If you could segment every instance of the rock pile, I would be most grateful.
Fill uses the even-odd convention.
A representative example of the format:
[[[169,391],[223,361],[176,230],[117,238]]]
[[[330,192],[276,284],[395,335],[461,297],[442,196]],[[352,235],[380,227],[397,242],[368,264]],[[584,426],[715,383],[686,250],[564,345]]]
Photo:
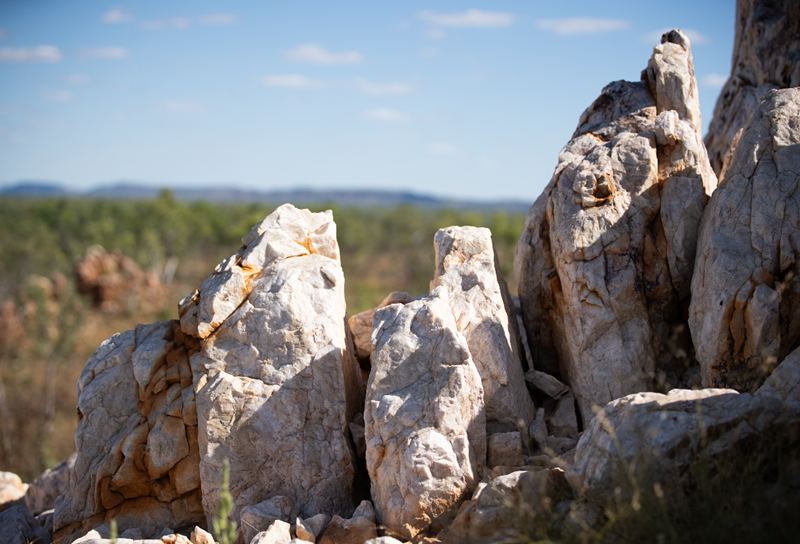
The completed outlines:
[[[118,250],[109,253],[102,246],[96,245],[88,248],[84,256],[73,263],[78,292],[90,296],[94,306],[110,312],[118,312],[137,304],[136,297],[160,289],[160,280],[155,274],[143,272],[133,260]]]
[[[777,436],[787,446],[800,444],[800,177],[800,89],[761,91],[746,88],[744,76],[758,59],[761,76],[746,85],[765,87],[776,70],[792,85],[798,72],[793,41],[776,62],[760,59],[761,50],[794,28],[797,6],[787,6],[788,20],[763,19],[775,6],[740,0],[732,97],[722,118],[711,162],[723,173],[719,185],[700,134],[700,113],[689,39],[677,29],[663,34],[639,82],[612,82],[581,117],[573,137],[562,150],[552,181],[528,213],[515,258],[524,331],[497,262],[489,230],[452,226],[435,233],[436,266],[429,294],[392,293],[376,308],[347,319],[343,277],[333,216],[283,205],[251,229],[237,252],[222,262],[199,288],[180,302],[178,319],[145,325],[107,339],[88,360],[78,382],[77,454],[27,487],[11,474],[2,479],[6,510],[0,512],[0,528],[10,542],[51,538],[42,528],[51,519],[56,543],[106,543],[115,519],[121,542],[213,543],[209,533],[221,502],[223,466],[229,462],[232,515],[244,544],[315,542],[337,544],[505,542],[519,536],[520,519],[536,520],[551,536],[571,538],[604,525],[612,504],[624,499],[636,508],[643,488],[667,494],[688,484],[699,458],[733,459],[755,441]],[[729,139],[748,102],[758,98],[749,121]],[[745,43],[752,33],[765,43]]]

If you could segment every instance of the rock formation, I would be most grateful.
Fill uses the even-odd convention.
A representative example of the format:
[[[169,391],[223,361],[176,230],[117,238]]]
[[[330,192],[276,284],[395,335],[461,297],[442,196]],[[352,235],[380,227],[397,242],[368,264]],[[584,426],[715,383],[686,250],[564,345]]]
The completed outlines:
[[[698,241],[697,260],[693,282],[689,322],[702,370],[702,382],[705,387],[731,387],[745,392],[756,388],[772,368],[800,345],[800,126],[800,89],[772,90],[752,116],[752,120],[742,135],[725,173],[704,214]]]
[[[716,185],[700,135],[700,115],[689,40],[678,30],[664,34],[638,84],[620,81],[609,84],[598,99],[582,115],[574,136],[562,151],[553,178],[529,212],[515,254],[515,269],[523,315],[536,370],[562,377],[574,391],[584,423],[593,417],[592,405],[602,406],[614,398],[659,386],[667,389],[677,383],[686,367],[692,364],[691,345],[684,314],[687,303],[694,260],[696,234],[703,208]]]
[[[525,384],[522,365],[524,354],[517,326],[516,313],[506,284],[500,270],[489,229],[472,227],[450,227],[438,231],[435,236],[436,268],[431,290],[441,286],[447,291],[447,299],[455,317],[458,330],[464,335],[473,361],[481,377],[484,393],[488,434],[518,430],[518,421],[523,420],[522,428],[526,428],[534,418],[535,408]]]
[[[349,515],[353,510],[351,491],[354,472],[353,457],[348,440],[348,423],[363,405],[363,387],[347,329],[343,277],[331,211],[314,214],[285,204],[274,211],[243,238],[244,245],[236,255],[224,261],[193,295],[181,302],[181,330],[203,340],[191,356],[198,416],[203,504],[209,518],[215,511],[220,491],[223,460],[230,459],[230,487],[234,502],[233,517],[237,519],[242,508],[284,495],[292,505],[291,520],[296,516],[310,517],[319,513]]]
[[[374,316],[372,338],[372,370],[368,385],[365,412],[367,450],[366,454],[372,495],[379,522],[392,532],[410,539],[472,490],[479,479],[486,459],[486,427],[483,389],[465,338],[459,331],[444,288],[439,286],[427,297],[405,305],[395,304],[379,309]]]
[[[705,140],[711,164],[721,179],[730,161],[729,155],[734,150],[744,129],[761,101],[771,89],[800,87],[800,4],[794,0],[737,0],[735,35],[731,73],[717,100],[712,120]]]
[[[118,312],[136,305],[136,296],[142,294],[151,293],[160,287],[160,279],[152,273],[145,274],[136,264],[133,260],[118,250],[109,253],[103,247],[96,245],[88,248],[84,256],[74,262],[74,269],[78,292],[91,297],[93,305],[106,311]]]
[[[175,321],[162,321],[113,336],[101,344],[85,365],[77,385],[79,425],[75,435],[77,454],[66,491],[56,501],[54,525],[56,542],[67,543],[91,529],[116,519],[120,532],[136,527],[146,536],[154,536],[165,527],[176,527],[205,522],[205,516],[201,505],[195,400],[185,338]]]
[[[657,482],[665,492],[675,486],[691,464],[699,462],[701,450],[713,456],[720,456],[738,447],[749,449],[746,441],[758,436],[761,441],[770,433],[787,443],[800,439],[797,430],[800,422],[800,349],[788,356],[755,395],[737,392],[731,389],[675,390],[666,395],[655,393],[641,393],[627,396],[609,403],[592,422],[579,441],[574,463],[566,473],[574,488],[602,506],[620,496],[631,498],[634,484],[640,489],[652,489]]]
[[[77,455],[74,453],[54,467],[46,470],[30,484],[26,492],[26,505],[33,515],[37,515],[43,512],[54,508],[57,497],[65,491],[69,483],[70,473],[73,469]]]

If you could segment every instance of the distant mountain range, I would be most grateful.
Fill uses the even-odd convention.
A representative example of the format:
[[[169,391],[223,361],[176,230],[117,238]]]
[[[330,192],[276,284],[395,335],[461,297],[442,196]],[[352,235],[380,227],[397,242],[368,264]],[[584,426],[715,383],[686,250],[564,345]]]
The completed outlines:
[[[185,201],[282,203],[289,202],[296,205],[333,203],[344,206],[365,207],[389,207],[406,204],[427,208],[446,208],[484,210],[503,210],[511,212],[526,212],[533,202],[509,201],[479,201],[456,199],[446,199],[410,192],[348,189],[331,189],[327,190],[302,188],[290,190],[262,191],[218,187],[172,188],[168,187],[172,192],[175,199]],[[132,183],[122,183],[100,186],[87,191],[73,191],[57,183],[33,181],[22,181],[17,184],[0,188],[0,195],[11,197],[56,198],[149,199],[157,198],[162,188]]]

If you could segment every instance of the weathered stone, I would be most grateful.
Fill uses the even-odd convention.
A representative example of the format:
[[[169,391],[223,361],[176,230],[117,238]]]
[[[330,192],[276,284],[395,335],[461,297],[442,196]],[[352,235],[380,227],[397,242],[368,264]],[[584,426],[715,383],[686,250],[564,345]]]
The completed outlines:
[[[7,544],[50,544],[51,540],[50,534],[42,527],[38,523],[29,510],[24,506],[19,505],[8,509],[0,513],[0,542]]]
[[[18,500],[23,497],[25,497],[28,485],[23,483],[19,476],[10,472],[0,472],[0,504]]]
[[[370,475],[372,496],[379,522],[393,532],[410,539],[444,511],[470,493],[479,479],[486,459],[485,419],[481,379],[472,361],[466,340],[459,331],[444,288],[438,287],[429,296],[405,305],[395,304],[378,310],[374,315],[372,341],[374,348],[365,412],[367,451],[367,467]]]
[[[312,213],[308,210],[300,210],[288,203],[277,209],[254,227],[242,240],[244,245],[238,252],[218,265],[213,274],[193,293],[180,302],[181,327],[185,333],[200,338],[206,338],[228,318],[244,301],[252,289],[251,281],[274,262],[294,257],[316,254],[329,258],[339,264],[339,251],[336,239],[336,227],[331,212]]]
[[[117,250],[109,253],[101,246],[97,245],[88,248],[84,256],[75,260],[74,267],[78,293],[90,295],[93,305],[106,311],[118,312],[130,307],[138,293],[145,294],[159,288],[159,278],[153,274],[145,275],[134,261]]]
[[[353,457],[348,441],[348,422],[363,409],[363,386],[347,329],[343,278],[331,212],[314,214],[285,204],[267,217],[245,238],[239,264],[221,264],[225,270],[241,269],[248,278],[245,297],[237,300],[235,312],[229,314],[226,287],[200,289],[200,298],[182,320],[183,331],[205,338],[190,359],[193,372],[201,459],[200,477],[204,504],[209,520],[216,508],[221,487],[223,460],[230,459],[230,489],[233,499],[233,516],[236,520],[245,506],[259,503],[279,495],[287,497],[292,507],[291,517],[315,515],[319,513],[349,515],[353,510],[351,491],[354,472]],[[215,330],[208,338],[205,331]]]
[[[575,409],[575,400],[572,394],[569,393],[558,400],[555,411],[551,415],[549,419],[549,425],[550,433],[555,437],[563,437],[577,439],[578,433],[578,426]]]
[[[241,512],[239,527],[243,533],[245,542],[251,542],[258,533],[265,531],[277,520],[287,522],[291,519],[292,511],[292,505],[288,498],[283,496],[276,496],[268,500],[252,505],[245,506]]]
[[[735,36],[730,77],[720,92],[705,141],[712,166],[721,179],[731,160],[731,151],[735,149],[743,131],[761,101],[771,89],[800,87],[800,64],[797,59],[800,54],[800,5],[794,0],[738,0],[736,4]]]
[[[751,391],[758,387],[770,369],[800,345],[800,195],[797,188],[800,180],[800,128],[796,122],[800,111],[800,89],[771,91],[752,116],[752,120],[743,134],[719,187],[714,194],[704,214],[698,242],[698,254],[692,288],[689,323],[697,348],[697,357],[701,364],[703,387],[731,387],[741,391]]]
[[[487,466],[490,468],[498,465],[513,466],[519,466],[524,464],[521,439],[520,434],[517,430],[512,432],[500,433],[494,434],[489,436],[487,445],[488,453],[488,461]]]
[[[537,389],[546,395],[554,399],[557,399],[569,392],[570,388],[554,377],[544,372],[531,370],[525,373],[525,380]]]
[[[192,532],[190,536],[190,541],[194,544],[216,544],[216,542],[211,534],[199,527],[195,527]]]
[[[785,439],[797,440],[798,436],[790,437],[786,430],[797,429],[800,419],[800,351],[796,351],[777,368],[773,377],[754,395],[729,389],[673,390],[669,394],[641,393],[627,396],[609,403],[592,422],[579,441],[574,462],[567,472],[570,483],[592,501],[602,505],[619,498],[630,499],[634,488],[651,490],[656,482],[666,490],[677,485],[682,474],[700,458],[700,451],[716,456],[730,451],[756,436],[763,438],[771,432]]]
[[[56,498],[66,490],[69,482],[70,472],[74,466],[77,454],[73,453],[54,467],[46,470],[33,481],[29,486],[26,492],[26,504],[29,510],[35,515],[54,508]]]
[[[608,85],[600,97],[582,115],[572,139],[562,151],[553,178],[529,212],[515,253],[515,268],[523,316],[536,370],[558,377],[573,389],[584,423],[594,418],[593,405],[601,406],[625,394],[652,389],[657,369],[674,371],[678,376],[691,365],[691,346],[675,346],[672,337],[687,328],[682,307],[689,298],[696,234],[704,205],[717,183],[700,137],[699,107],[688,38],[678,31],[670,31],[655,48],[641,83],[615,82]]]
[[[411,302],[413,299],[409,293],[403,292],[392,292],[375,308],[357,314],[349,318],[348,322],[352,334],[356,357],[361,359],[369,357],[372,352],[371,336],[373,317],[378,308],[382,308],[391,304],[400,303],[405,304]]]
[[[542,418],[537,418],[529,427],[529,434],[536,445],[540,449],[547,447],[547,443],[548,431],[546,421]]]
[[[474,363],[481,377],[486,409],[486,419],[490,432],[511,431],[519,428],[519,420],[523,421],[523,429],[534,419],[535,407],[525,385],[522,366],[524,354],[517,327],[516,312],[505,281],[500,270],[489,229],[466,226],[441,229],[435,234],[436,268],[431,290],[440,286],[445,289],[459,330],[465,337]]]
[[[327,524],[328,520],[327,516],[324,514],[319,514],[306,520],[300,518],[296,518],[295,528],[296,538],[303,541],[314,543]]]
[[[290,524],[280,520],[276,520],[269,526],[267,530],[259,533],[251,540],[251,544],[288,544],[292,539],[290,528],[291,528]]]
[[[390,536],[383,536],[378,538],[370,539],[363,544],[403,544],[402,542]]]
[[[120,532],[136,526],[145,537],[154,537],[165,526],[181,526],[202,521],[204,517],[197,487],[183,484],[179,493],[170,480],[170,470],[189,453],[186,433],[188,429],[180,418],[166,415],[172,388],[167,388],[165,368],[175,345],[174,331],[177,323],[165,321],[137,328],[107,339],[88,360],[78,381],[78,411],[80,420],[76,434],[76,455],[66,491],[56,500],[54,523],[56,541],[66,543],[83,533],[115,518]]]
[[[446,544],[464,544],[514,541],[519,532],[519,520],[536,516],[540,519],[559,518],[554,506],[559,502],[571,498],[572,491],[564,476],[564,472],[558,469],[534,471],[517,471],[494,479],[470,505],[466,503],[453,522],[439,537]]]
[[[319,544],[362,544],[377,537],[376,515],[371,503],[363,500],[354,513],[352,519],[344,519],[338,516],[334,516],[322,533],[319,540]]]

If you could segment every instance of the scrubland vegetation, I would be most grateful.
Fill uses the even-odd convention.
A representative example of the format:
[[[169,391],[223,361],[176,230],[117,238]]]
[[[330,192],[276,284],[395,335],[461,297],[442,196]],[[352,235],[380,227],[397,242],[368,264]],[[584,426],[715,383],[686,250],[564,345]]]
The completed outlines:
[[[147,201],[0,198],[0,390],[0,469],[17,473],[27,482],[74,451],[76,383],[85,361],[105,338],[139,324],[177,317],[177,302],[203,282],[217,264],[235,251],[251,227],[280,204],[219,204],[175,201],[167,190],[158,199]],[[454,225],[470,225],[490,227],[505,278],[514,292],[512,267],[514,247],[524,222],[524,214],[422,209],[410,206],[362,209],[322,204],[310,207],[314,211],[333,209],[345,278],[348,313],[353,314],[375,306],[391,291],[400,290],[416,295],[427,292],[434,268],[433,236],[439,228]],[[169,259],[177,260],[177,270],[169,282],[155,289],[132,296],[121,312],[108,312],[92,307],[91,298],[78,294],[72,265],[91,245],[100,245],[109,251],[117,249],[134,260],[143,271],[162,278]]]

